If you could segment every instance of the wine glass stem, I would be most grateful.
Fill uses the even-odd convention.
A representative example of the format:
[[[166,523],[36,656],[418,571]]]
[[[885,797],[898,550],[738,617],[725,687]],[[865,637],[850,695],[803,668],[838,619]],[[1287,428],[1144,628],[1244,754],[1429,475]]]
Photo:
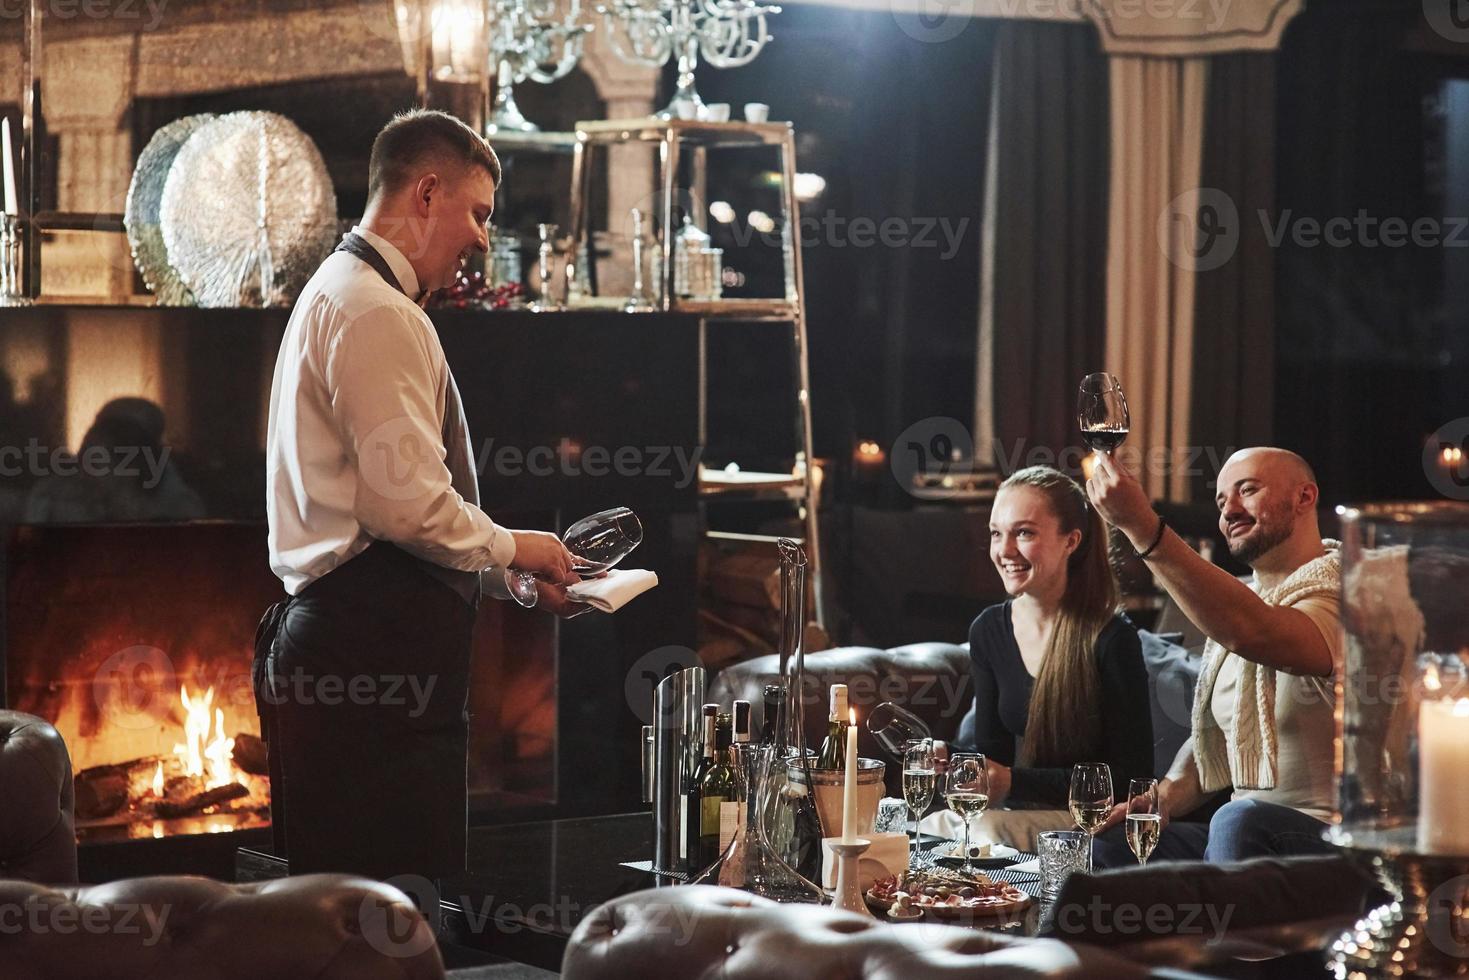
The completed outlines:
[[[919,812],[915,809],[909,808],[913,823],[913,840],[910,850],[910,858],[908,865],[910,871],[914,869],[916,865],[916,859],[919,843],[920,826],[919,821]]]
[[[963,851],[964,857],[963,869],[966,874],[972,874],[974,870],[970,856],[970,818],[966,814],[963,819],[964,827]]]
[[[1090,874],[1093,870],[1093,849],[1094,833],[1089,830],[1085,830],[1085,842],[1086,852],[1084,856],[1086,873]]]

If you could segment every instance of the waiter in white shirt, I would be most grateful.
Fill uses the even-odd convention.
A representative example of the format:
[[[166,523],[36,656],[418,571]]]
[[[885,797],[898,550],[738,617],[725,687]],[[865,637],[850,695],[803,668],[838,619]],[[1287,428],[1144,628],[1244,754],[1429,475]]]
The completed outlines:
[[[455,382],[422,302],[430,292],[450,285],[473,251],[487,252],[487,227],[502,169],[490,146],[463,122],[442,112],[412,111],[390,121],[371,148],[367,213],[306,285],[292,312],[277,360],[271,397],[267,457],[267,503],[270,562],[292,598],[268,612],[256,642],[255,686],[270,757],[276,848],[284,848],[292,873],[342,871],[383,878],[409,873],[433,877],[465,867],[467,830],[467,700],[471,636],[481,584],[503,598],[505,568],[529,569],[541,578],[539,607],[567,617],[587,608],[566,599],[565,586],[576,582],[571,556],[553,534],[502,529],[480,509],[468,433]]]

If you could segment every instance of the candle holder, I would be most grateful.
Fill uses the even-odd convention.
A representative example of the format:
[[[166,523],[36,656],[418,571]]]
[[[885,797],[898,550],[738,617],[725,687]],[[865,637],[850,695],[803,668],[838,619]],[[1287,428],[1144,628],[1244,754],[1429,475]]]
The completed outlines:
[[[875,918],[866,904],[860,881],[860,857],[872,846],[868,839],[857,838],[849,841],[840,839],[829,842],[828,846],[836,856],[837,870],[835,888],[830,907],[856,913],[869,918]]]
[[[1337,685],[1338,821],[1324,835],[1376,876],[1394,900],[1368,914],[1334,944],[1327,956],[1337,977],[1469,976],[1469,730],[1469,606],[1462,599],[1469,574],[1469,504],[1424,503],[1339,508],[1343,529],[1342,623],[1345,637],[1344,665]]]
[[[25,295],[23,276],[25,248],[24,243],[24,229],[17,214],[0,213],[0,307],[32,306],[32,300]]]

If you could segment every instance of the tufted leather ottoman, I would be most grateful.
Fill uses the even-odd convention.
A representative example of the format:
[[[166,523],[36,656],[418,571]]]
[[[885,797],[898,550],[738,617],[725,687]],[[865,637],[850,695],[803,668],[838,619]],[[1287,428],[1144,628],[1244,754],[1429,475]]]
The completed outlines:
[[[702,885],[640,891],[604,904],[584,919],[571,938],[561,969],[564,980],[640,980],[718,976],[723,980],[934,980],[945,978],[1085,977],[1100,980],[1147,977],[1147,969],[1100,951],[1049,940],[1028,940],[946,925],[893,925],[818,906],[778,904],[731,889]]]

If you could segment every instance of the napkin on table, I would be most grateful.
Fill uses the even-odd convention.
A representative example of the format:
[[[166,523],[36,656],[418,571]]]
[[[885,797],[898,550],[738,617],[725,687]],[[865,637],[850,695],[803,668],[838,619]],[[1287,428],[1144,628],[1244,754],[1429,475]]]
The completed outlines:
[[[600,578],[585,580],[567,589],[567,597],[575,601],[587,603],[600,611],[610,613],[615,612],[634,598],[658,584],[657,574],[649,570],[633,569],[612,569]]]

